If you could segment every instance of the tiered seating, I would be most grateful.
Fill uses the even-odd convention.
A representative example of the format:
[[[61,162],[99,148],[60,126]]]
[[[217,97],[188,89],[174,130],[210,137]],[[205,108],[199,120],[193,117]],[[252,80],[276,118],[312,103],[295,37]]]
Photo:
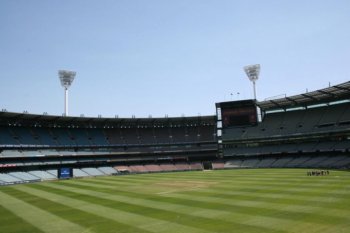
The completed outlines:
[[[331,141],[329,142],[318,142],[318,143],[315,148],[317,150],[322,152],[323,151],[332,151],[334,147],[337,142]]]
[[[148,172],[148,170],[142,165],[130,165],[129,168],[131,172],[136,173],[141,173]]]
[[[199,170],[203,170],[203,165],[200,163],[189,163],[191,164],[185,163],[178,163],[174,164],[153,164],[139,165],[121,166],[117,166],[114,168],[121,172],[137,173],[158,172],[163,172],[180,171]],[[219,169],[224,168],[224,163],[217,163],[217,169]]]
[[[344,116],[343,114],[345,110],[350,110],[350,108],[344,108],[344,106],[342,105],[336,105],[331,108],[326,108],[325,112],[323,116],[318,123],[318,125],[322,125],[335,123],[335,121],[341,121],[341,120],[340,116]],[[350,119],[346,116],[345,114],[345,118]]]
[[[318,142],[307,142],[309,143],[304,143],[296,144],[297,151],[308,152],[312,152],[316,151],[317,143]]]
[[[223,152],[224,156],[244,156],[267,155],[299,153],[301,152],[306,153],[341,151],[343,152],[350,149],[350,141],[340,137],[330,137],[328,133],[337,132],[341,130],[349,130],[350,126],[347,128],[339,125],[341,121],[345,121],[350,122],[350,103],[344,103],[321,107],[317,107],[300,110],[295,110],[282,112],[268,113],[264,117],[263,121],[256,126],[242,127],[224,129],[222,136],[223,141],[234,140],[236,144],[233,144],[229,147],[225,147]],[[318,137],[308,137],[312,133]],[[243,142],[247,139],[251,139],[249,143]],[[271,142],[266,142],[268,138],[272,138]],[[289,139],[289,137],[295,137],[296,139]],[[278,163],[276,166],[280,166]]]
[[[169,131],[171,130],[168,128],[156,128],[154,129],[155,135],[155,139],[156,143],[167,143],[167,144],[171,142],[170,133]]]
[[[348,122],[350,118],[350,107],[348,107],[350,106],[346,107],[339,111],[340,112],[342,113],[338,115],[335,116],[339,116],[338,117],[337,121],[340,122]]]
[[[74,140],[77,145],[91,145],[91,141],[89,140],[88,135],[85,129],[69,129],[68,132],[69,135],[71,135],[71,140]]]
[[[64,147],[81,146],[85,147],[93,145],[104,146],[115,145],[124,146],[137,145],[186,143],[193,143],[205,141],[215,142],[215,126],[204,125],[200,126],[196,125],[178,125],[172,126],[161,125],[157,126],[125,126],[118,128],[83,128],[61,127],[44,127],[0,126],[0,145],[13,146],[19,145],[23,146],[58,147]]]
[[[300,156],[302,157],[297,157],[293,158],[293,160],[286,164],[286,167],[292,167],[290,168],[298,167],[302,167],[302,166],[306,161],[310,159],[310,157],[308,156]]]
[[[43,145],[47,145],[54,146],[58,144],[57,140],[54,139],[54,138],[50,132],[47,128],[35,128],[35,130],[32,130],[38,138],[39,142],[39,144]]]
[[[108,145],[109,143],[106,138],[106,137],[104,133],[105,132],[100,129],[88,129],[86,130],[89,138],[91,138],[91,143],[94,145]]]
[[[104,131],[107,137],[110,144],[114,144],[117,145],[121,144],[125,144],[125,140],[123,140],[123,136],[121,134],[120,129],[108,129],[104,130]]]
[[[9,172],[11,173],[7,173],[10,175],[24,181],[40,181],[40,178],[25,172]]]
[[[81,170],[90,176],[98,176],[105,175],[104,173],[99,170],[98,169],[89,167],[90,168],[82,168]]]
[[[303,125],[302,123],[305,116],[305,111],[301,110],[295,110],[297,111],[293,111],[282,113],[286,118],[283,122],[281,120],[279,128],[281,128],[282,126],[281,132],[282,136],[284,134],[293,134]],[[271,117],[273,122],[273,114]]]
[[[175,166],[177,170],[182,171],[187,171],[191,169],[188,163],[176,163]]]
[[[286,167],[286,163],[287,164],[293,160],[293,157],[281,157],[283,158],[276,159],[274,163],[270,165],[272,166],[270,167],[281,168]]]
[[[60,145],[65,145],[69,146],[72,145],[76,145],[75,141],[72,138],[69,134],[67,129],[60,128],[56,128],[56,129],[50,131],[53,132],[54,137],[56,138]]]
[[[248,159],[243,160],[243,163],[242,161],[241,167],[249,168],[253,167],[257,167],[256,166],[260,161],[259,159],[255,158],[256,159],[250,158],[246,158]]]
[[[200,163],[190,163],[189,166],[190,164],[190,169],[193,170],[203,170],[203,165]]]
[[[256,158],[234,159],[227,161],[224,166],[226,168],[253,168],[257,167],[264,168],[284,167],[295,168],[345,168],[350,165],[350,156],[331,156],[325,155],[323,156],[309,156],[295,157],[291,156],[279,158],[262,158],[260,159]]]
[[[350,148],[350,141],[348,140],[344,141],[337,142],[334,146],[334,150],[338,151],[342,151],[349,150]]]
[[[57,176],[53,176],[55,175],[49,173],[45,171],[36,170],[34,171],[27,172],[30,174],[43,180],[57,179]]]
[[[13,137],[15,136],[11,134],[8,127],[4,127],[0,126],[0,145],[18,145],[19,143],[19,141],[18,140]]]
[[[0,173],[0,180],[2,184],[9,184],[23,182],[23,180],[19,178],[9,175],[11,174]]]
[[[143,128],[138,130],[138,134],[140,139],[140,143],[143,144],[154,144],[156,143],[155,139],[154,130],[153,128]]]
[[[226,129],[223,133],[223,140],[233,139],[256,138],[264,138],[274,136],[279,136],[300,133],[304,133],[321,132],[327,130],[334,130],[334,125],[340,122],[350,120],[350,104],[341,104],[324,107],[311,108],[306,110],[299,110],[283,112],[271,113],[266,114],[262,122],[257,127],[241,127],[230,129]],[[321,127],[326,124],[334,124],[329,127]]]
[[[320,167],[319,164],[323,161],[328,159],[328,156],[315,156],[317,157],[312,157],[312,158],[304,162],[303,165],[305,167]]]
[[[125,144],[139,144],[140,141],[137,133],[136,128],[122,128],[121,130],[120,128],[121,135]]]
[[[109,167],[98,167],[98,169],[102,172],[107,175],[117,174],[118,173],[117,170],[113,169],[115,168]]]
[[[242,163],[243,163],[243,160],[239,159],[233,159],[228,161],[227,161],[224,166],[226,168],[240,168]]]
[[[1,152],[1,156],[4,157],[21,157],[22,155],[21,151],[17,150],[5,150]]]
[[[90,175],[80,169],[74,168],[73,171],[73,176],[76,177],[87,177]]]
[[[145,169],[150,172],[158,172],[162,171],[161,167],[160,166],[155,164],[150,164],[152,165],[144,165]]]
[[[29,128],[25,127],[15,127],[11,128],[12,131],[14,136],[17,138],[20,143],[21,144],[32,145],[36,145],[40,142],[34,138],[32,133],[31,132]]]
[[[259,167],[261,168],[272,167],[273,165],[276,161],[276,159],[274,158],[266,158],[268,159],[263,159],[261,160],[256,163],[256,162],[257,161],[253,160],[249,162],[244,163],[246,164],[249,164],[249,167]]]
[[[44,155],[40,152],[42,151],[36,150],[25,150],[21,151],[21,156],[27,157],[31,156],[29,157],[42,156]]]
[[[126,172],[131,172],[130,168],[127,166],[117,166],[113,167],[119,172],[123,172],[121,173]]]
[[[212,164],[212,168],[215,169],[224,169],[225,167],[224,168],[225,163],[223,162],[213,162]]]
[[[199,135],[198,128],[194,127],[190,127],[188,128],[187,129],[186,140],[189,142],[193,142],[198,141],[199,137],[200,133]]]
[[[200,134],[200,141],[211,141],[215,140],[216,136],[216,127],[214,126],[202,126],[199,128]]]
[[[13,182],[57,179],[57,171],[60,167],[73,168],[73,177],[80,177],[117,174],[122,168],[118,166],[117,170],[104,164],[111,163],[122,163],[128,164],[132,163],[137,165],[124,166],[125,171],[134,172],[154,172],[188,170],[192,169],[199,170],[203,169],[201,164],[170,164],[174,161],[192,161],[201,159],[201,152],[206,158],[210,157],[215,158],[216,152],[215,131],[216,127],[215,116],[170,118],[148,118],[144,119],[124,118],[107,119],[76,117],[63,117],[46,115],[16,114],[4,112],[1,116],[0,123],[0,156],[3,166],[13,165],[12,171],[16,171],[8,180],[12,177]],[[139,165],[149,163],[153,160],[168,164],[157,164]],[[24,170],[30,172],[16,172]]]
[[[177,169],[175,165],[171,164],[161,164],[160,167],[163,171],[176,171]]]
[[[53,149],[49,150],[40,150],[40,153],[43,155],[47,155],[45,156],[49,155],[47,156],[54,155],[60,155],[58,151]]]
[[[350,167],[350,156],[343,156],[343,157],[333,161],[333,163],[334,167],[339,168],[344,168],[349,169]]]
[[[53,176],[57,178],[57,173],[58,173],[57,169],[49,169],[51,170],[46,170],[46,172]]]

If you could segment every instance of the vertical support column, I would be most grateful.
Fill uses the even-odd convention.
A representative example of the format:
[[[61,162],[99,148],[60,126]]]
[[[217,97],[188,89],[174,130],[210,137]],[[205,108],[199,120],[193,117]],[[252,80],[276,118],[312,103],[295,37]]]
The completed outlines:
[[[67,88],[63,89],[65,90],[65,97],[64,110],[65,116],[68,116],[68,89]]]
[[[257,98],[256,95],[257,97],[256,92],[256,83],[257,82],[253,81],[253,86],[254,96],[254,100],[258,99]]]

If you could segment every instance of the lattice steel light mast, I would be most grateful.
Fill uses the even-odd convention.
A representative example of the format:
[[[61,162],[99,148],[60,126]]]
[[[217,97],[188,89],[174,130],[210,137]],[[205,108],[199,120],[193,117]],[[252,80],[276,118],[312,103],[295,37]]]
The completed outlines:
[[[67,116],[68,116],[68,89],[71,85],[76,75],[76,72],[64,70],[59,70],[58,75],[59,73],[59,77],[61,84],[64,88],[65,93],[64,96],[64,115]]]
[[[246,66],[245,65],[244,70],[247,75],[249,79],[253,84],[254,98],[256,101],[256,82],[258,79],[260,71],[260,64],[255,64],[257,65],[252,65]]]

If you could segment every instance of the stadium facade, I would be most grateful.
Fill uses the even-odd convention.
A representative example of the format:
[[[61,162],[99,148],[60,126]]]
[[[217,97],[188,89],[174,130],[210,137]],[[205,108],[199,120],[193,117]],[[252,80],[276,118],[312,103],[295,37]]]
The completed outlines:
[[[0,184],[8,184],[62,178],[149,172],[236,168],[281,167],[346,168],[350,167],[350,81],[335,86],[290,97],[265,101],[247,100],[216,103],[217,114],[211,116],[152,118],[98,118],[38,115],[24,113],[0,112]]]

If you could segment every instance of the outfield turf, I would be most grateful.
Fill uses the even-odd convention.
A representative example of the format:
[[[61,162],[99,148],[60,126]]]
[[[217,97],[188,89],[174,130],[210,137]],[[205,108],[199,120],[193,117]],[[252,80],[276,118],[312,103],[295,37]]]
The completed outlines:
[[[334,171],[328,176],[308,177],[304,169],[248,169],[246,170],[230,170],[147,174],[103,177],[46,182],[0,187],[0,232],[48,232],[52,233],[93,232],[145,232],[188,233],[225,232],[292,232],[296,233],[329,232],[333,233],[350,232],[350,172]]]

